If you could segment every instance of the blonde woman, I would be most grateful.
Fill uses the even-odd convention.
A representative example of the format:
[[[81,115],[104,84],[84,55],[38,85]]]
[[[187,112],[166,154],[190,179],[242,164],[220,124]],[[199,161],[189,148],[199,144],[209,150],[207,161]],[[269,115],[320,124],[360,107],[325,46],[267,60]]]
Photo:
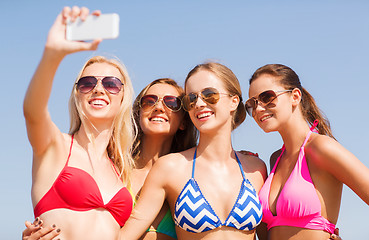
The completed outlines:
[[[261,221],[262,214],[261,206],[257,195],[266,177],[266,166],[258,157],[241,154],[233,149],[231,139],[231,132],[244,121],[246,114],[242,101],[242,95],[239,83],[232,71],[223,65],[216,63],[207,63],[196,66],[187,76],[185,86],[186,94],[182,103],[199,133],[199,141],[197,146],[181,152],[169,154],[160,158],[149,173],[142,189],[141,195],[131,217],[121,230],[120,239],[137,239],[149,227],[160,211],[164,202],[167,201],[176,225],[176,231],[178,239],[186,240],[209,239],[254,239],[256,229]]]
[[[60,238],[69,240],[78,239],[113,239],[117,237],[120,228],[129,217],[133,206],[132,194],[128,191],[130,187],[130,174],[133,164],[131,156],[130,147],[134,138],[134,132],[132,128],[133,118],[131,109],[133,92],[130,79],[126,70],[119,61],[98,56],[87,61],[80,72],[74,84],[70,100],[71,120],[70,133],[62,133],[52,120],[48,110],[48,102],[56,70],[64,57],[69,54],[85,50],[95,50],[102,40],[96,40],[90,43],[69,41],[65,40],[66,19],[74,20],[78,17],[84,20],[89,13],[88,8],[66,7],[58,16],[49,33],[42,58],[30,83],[24,101],[24,113],[29,140],[33,150],[33,167],[32,200],[36,217],[40,217],[47,226],[55,224],[54,231],[63,230],[58,232]],[[98,16],[101,12],[92,13]]]

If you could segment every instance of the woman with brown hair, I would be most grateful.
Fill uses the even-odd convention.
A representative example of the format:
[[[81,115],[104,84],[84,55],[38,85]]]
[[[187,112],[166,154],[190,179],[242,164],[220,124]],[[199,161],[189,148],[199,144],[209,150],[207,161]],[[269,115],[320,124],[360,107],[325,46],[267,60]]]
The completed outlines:
[[[270,160],[271,172],[259,194],[263,209],[263,220],[268,226],[269,239],[281,240],[286,239],[328,239],[334,232],[339,213],[343,182],[369,205],[369,169],[365,166],[351,153],[339,144],[334,138],[328,121],[317,106],[313,98],[306,89],[302,87],[298,75],[289,67],[279,64],[270,64],[257,69],[250,79],[249,98],[245,104],[248,113],[265,132],[278,132],[282,137],[284,144],[281,149],[272,154]]]

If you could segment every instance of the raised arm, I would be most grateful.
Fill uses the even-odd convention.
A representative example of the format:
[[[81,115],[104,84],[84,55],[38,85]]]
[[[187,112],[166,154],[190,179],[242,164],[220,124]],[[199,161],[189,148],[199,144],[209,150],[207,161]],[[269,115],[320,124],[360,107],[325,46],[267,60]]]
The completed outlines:
[[[102,40],[96,40],[92,42],[88,42],[66,41],[65,36],[67,18],[73,21],[78,17],[85,19],[89,13],[89,9],[76,7],[70,8],[66,6],[57,17],[49,32],[41,60],[28,87],[24,101],[23,109],[27,127],[28,137],[33,149],[35,155],[39,155],[45,152],[48,147],[53,141],[59,131],[52,121],[49,114],[47,106],[52,87],[54,77],[58,67],[64,57],[68,54],[75,52],[86,50],[95,50]],[[93,15],[100,15],[100,12],[96,11]]]

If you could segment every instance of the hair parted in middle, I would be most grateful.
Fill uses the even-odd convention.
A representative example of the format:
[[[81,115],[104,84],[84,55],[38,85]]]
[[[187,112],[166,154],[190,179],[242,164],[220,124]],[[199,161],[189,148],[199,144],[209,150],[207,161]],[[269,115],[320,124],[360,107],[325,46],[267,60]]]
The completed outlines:
[[[119,111],[114,119],[111,130],[111,135],[107,149],[108,156],[118,168],[122,180],[130,187],[130,175],[134,165],[131,152],[132,143],[135,138],[135,133],[133,127],[135,124],[132,111],[132,105],[134,92],[130,78],[124,65],[118,59],[103,57],[105,56],[95,56],[88,60],[82,68],[77,77],[75,82],[77,82],[82,75],[84,70],[89,66],[96,63],[106,63],[118,69],[122,76],[123,88],[124,94]],[[83,112],[77,98],[77,89],[74,85],[69,101],[70,121],[70,127],[69,134],[73,135],[80,129],[82,122],[85,125],[86,131],[93,131],[94,127],[92,124],[88,125],[89,121]],[[90,141],[94,140],[91,134],[89,135]]]
[[[139,124],[140,114],[140,101],[143,96],[145,96],[149,89],[153,86],[157,84],[165,84],[169,85],[173,87],[177,90],[179,94],[179,98],[182,99],[185,94],[183,88],[178,85],[176,81],[170,78],[161,78],[153,81],[149,84],[139,93],[134,102],[133,107],[133,113],[135,121],[137,125],[136,132],[137,136],[133,144],[132,151],[133,160],[137,161],[139,157],[141,152],[141,148],[142,138],[144,134]],[[184,130],[178,129],[174,136],[172,144],[170,149],[170,153],[178,152],[183,151],[195,146],[197,142],[197,131],[192,122],[187,112],[185,112],[182,107],[181,111],[184,115],[183,120],[184,126]]]
[[[200,64],[194,67],[188,74],[185,81],[185,85],[190,77],[196,73],[200,71],[207,71],[215,75],[218,79],[222,81],[225,88],[228,92],[230,94],[233,96],[237,95],[239,98],[239,104],[236,110],[233,114],[232,123],[232,130],[236,129],[246,118],[246,111],[243,103],[241,86],[236,76],[229,68],[222,64],[215,62],[205,62],[207,63]]]

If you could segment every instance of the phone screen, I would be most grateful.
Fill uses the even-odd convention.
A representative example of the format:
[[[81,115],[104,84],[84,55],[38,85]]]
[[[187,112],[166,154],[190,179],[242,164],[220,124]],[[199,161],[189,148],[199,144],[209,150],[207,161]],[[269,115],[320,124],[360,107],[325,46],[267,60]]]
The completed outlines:
[[[79,19],[73,22],[67,23],[66,35],[66,39],[68,40],[81,41],[85,41],[97,39],[113,39],[119,37],[119,15],[115,13],[110,14],[102,14],[99,16],[89,15],[84,22]]]

